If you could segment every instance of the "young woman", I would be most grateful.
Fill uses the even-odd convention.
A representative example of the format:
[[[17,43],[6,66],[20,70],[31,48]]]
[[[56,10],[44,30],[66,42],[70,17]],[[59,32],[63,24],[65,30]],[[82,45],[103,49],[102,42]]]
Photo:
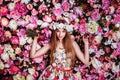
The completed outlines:
[[[39,37],[34,37],[32,48],[30,55],[31,58],[34,58],[45,54],[49,49],[50,53],[50,65],[45,69],[41,75],[40,74],[39,80],[73,80],[72,72],[73,64],[74,66],[75,56],[77,56],[79,60],[81,60],[84,64],[88,64],[89,62],[89,57],[88,46],[89,42],[88,44],[88,39],[84,37],[83,36],[83,41],[85,45],[85,54],[84,56],[80,49],[78,45],[75,41],[71,39],[71,35],[68,33],[66,29],[62,27],[63,28],[61,28],[54,30],[53,30],[51,39],[50,43],[44,46],[37,51],[36,50],[37,38]]]

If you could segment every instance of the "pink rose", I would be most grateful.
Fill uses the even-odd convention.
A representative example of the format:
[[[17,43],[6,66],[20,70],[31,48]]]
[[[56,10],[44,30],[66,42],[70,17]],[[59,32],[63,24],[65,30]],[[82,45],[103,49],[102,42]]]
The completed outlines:
[[[0,9],[0,15],[5,16],[8,14],[8,10],[7,6],[1,6]]]
[[[61,16],[62,12],[63,14],[63,10],[60,6],[59,8],[53,8],[52,11],[54,15],[55,13],[55,16],[59,16],[57,17]]]
[[[38,2],[40,1],[38,0],[32,0],[37,3]]]
[[[78,7],[74,7],[73,12],[74,10],[74,12],[77,16],[81,16],[82,14],[82,12],[80,8]]]
[[[32,12],[33,17],[34,16],[38,14],[38,11],[36,9],[32,9],[31,14]]]
[[[91,18],[95,21],[99,20],[100,18],[99,10],[97,9],[93,10],[93,11],[91,15]]]
[[[15,73],[19,72],[19,68],[17,67],[18,66],[12,65],[10,67],[10,73],[17,74]]]
[[[50,16],[46,15],[43,17],[43,21],[48,22],[48,23],[52,21],[52,18]]]
[[[120,14],[114,14],[113,17],[114,15],[114,21],[113,19],[114,24],[120,23]]]
[[[25,26],[27,29],[32,29],[32,30],[36,28],[37,28],[37,24],[31,24],[31,23]]]
[[[109,47],[106,47],[105,49],[106,53],[109,53],[111,51]]]
[[[13,36],[10,40],[12,44],[19,44],[19,37],[17,36]]]
[[[77,17],[75,14],[71,13],[69,17],[71,21],[75,20]]]
[[[9,22],[9,20],[8,19],[4,17],[5,18],[1,18],[1,22],[0,20],[2,26],[8,27],[7,26]]]
[[[33,5],[32,4],[28,4],[27,6],[28,10],[32,10],[33,9]]]
[[[38,11],[39,9],[39,13],[41,13],[46,10],[47,10],[47,6],[43,3],[39,6]]]
[[[18,2],[17,4],[16,2],[15,9],[13,10],[17,10],[20,15],[22,16],[26,15],[28,11],[26,5],[23,3]]]
[[[16,10],[12,10],[10,13],[10,17],[16,20],[17,19],[19,19],[21,17],[20,13]]]
[[[0,0],[0,6],[3,2],[3,0]]]
[[[120,14],[120,7],[119,5],[116,11],[116,12]]]
[[[67,1],[62,3],[62,7],[64,11],[69,11],[70,7],[70,5]]]
[[[20,29],[20,32],[18,34],[19,36],[24,37],[26,34],[26,30],[24,29]]]

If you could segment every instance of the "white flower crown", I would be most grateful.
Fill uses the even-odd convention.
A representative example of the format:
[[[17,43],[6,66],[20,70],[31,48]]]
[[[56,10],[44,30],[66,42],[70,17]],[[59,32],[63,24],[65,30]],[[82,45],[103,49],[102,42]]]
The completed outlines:
[[[73,31],[73,25],[72,25],[61,23],[55,22],[57,23],[53,23],[52,28],[54,30],[58,29],[63,28],[67,30],[67,32],[69,32]]]

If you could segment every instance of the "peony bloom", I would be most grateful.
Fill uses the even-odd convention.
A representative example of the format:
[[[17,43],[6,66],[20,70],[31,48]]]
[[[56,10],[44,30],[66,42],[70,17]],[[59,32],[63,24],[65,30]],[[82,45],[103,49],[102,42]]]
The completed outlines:
[[[56,4],[56,8],[55,6],[52,10],[53,14],[55,14],[55,16],[60,17],[63,12],[63,9],[62,9],[60,4]]]
[[[16,20],[12,19],[13,20],[10,20],[9,24],[9,28],[12,30],[16,30],[17,28],[17,24]]]
[[[15,6],[15,3],[10,3],[8,4],[8,8],[11,12],[14,8]]]
[[[17,36],[12,36],[10,40],[12,44],[19,44],[19,37]]]
[[[14,10],[17,10],[20,15],[22,16],[26,15],[28,11],[26,5],[23,3],[17,2],[19,3],[16,3]]]
[[[43,17],[43,21],[50,23],[52,20],[52,18],[50,16],[46,15]]]
[[[12,10],[10,13],[10,17],[16,20],[20,18],[21,17],[20,13],[16,10]]]
[[[69,11],[70,7],[70,5],[67,1],[62,3],[62,7],[64,11]]]
[[[7,27],[7,26],[9,22],[10,21],[6,18],[5,17],[1,18],[1,25]]]
[[[98,30],[99,24],[98,24],[94,21],[90,20],[87,24],[87,26],[88,32],[93,33],[97,32]]]
[[[0,6],[0,15],[2,16],[6,16],[8,14],[8,10],[7,6]]]

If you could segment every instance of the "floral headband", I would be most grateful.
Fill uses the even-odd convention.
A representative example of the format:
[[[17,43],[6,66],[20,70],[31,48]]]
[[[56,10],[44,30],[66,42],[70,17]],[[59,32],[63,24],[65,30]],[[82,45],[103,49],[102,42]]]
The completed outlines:
[[[72,25],[68,24],[61,23],[55,22],[56,23],[53,22],[51,26],[53,26],[50,28],[54,30],[58,29],[63,28],[67,30],[67,32],[72,32],[73,30],[73,25],[71,24]]]

